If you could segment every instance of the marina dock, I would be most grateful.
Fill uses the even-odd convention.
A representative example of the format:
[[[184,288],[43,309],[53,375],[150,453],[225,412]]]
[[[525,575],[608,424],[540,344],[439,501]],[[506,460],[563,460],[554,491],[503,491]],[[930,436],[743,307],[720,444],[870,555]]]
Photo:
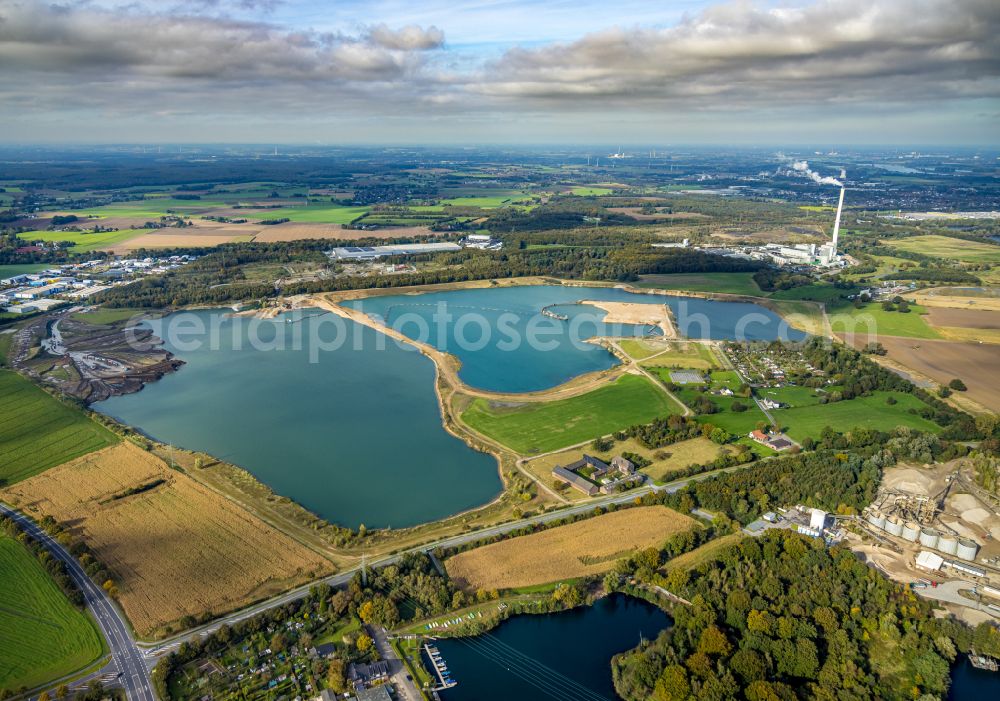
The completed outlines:
[[[429,643],[425,643],[424,649],[434,668],[435,673],[439,680],[439,686],[434,689],[435,691],[454,687],[458,684],[452,677],[440,652],[435,646]]]

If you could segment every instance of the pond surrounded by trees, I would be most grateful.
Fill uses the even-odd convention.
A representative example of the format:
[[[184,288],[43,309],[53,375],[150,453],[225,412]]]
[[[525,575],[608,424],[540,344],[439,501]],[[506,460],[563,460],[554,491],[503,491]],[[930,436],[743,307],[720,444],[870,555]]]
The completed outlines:
[[[443,638],[435,642],[458,685],[440,694],[445,701],[550,701],[554,699],[618,699],[612,682],[611,657],[656,636],[671,624],[670,616],[648,602],[621,594],[613,594],[596,601],[593,605],[556,613],[516,615],[486,634],[466,639]]]

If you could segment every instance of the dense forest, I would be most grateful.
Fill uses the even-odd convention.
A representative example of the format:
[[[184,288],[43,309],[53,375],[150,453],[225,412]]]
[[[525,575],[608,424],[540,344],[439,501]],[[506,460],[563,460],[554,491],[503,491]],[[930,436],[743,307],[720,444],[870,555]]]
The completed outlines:
[[[632,281],[647,273],[734,272],[758,270],[759,264],[713,256],[687,249],[657,249],[643,244],[618,248],[554,248],[493,252],[469,249],[437,255],[434,260],[442,268],[402,275],[345,276],[288,285],[281,291],[287,295],[357,289],[398,287],[500,278],[542,276],[599,281]],[[99,295],[96,301],[115,307],[156,308],[194,304],[210,304],[266,298],[278,294],[273,285],[245,280],[241,266],[256,261],[283,262],[284,258],[305,250],[316,256],[316,249],[297,241],[294,247],[284,247],[280,244],[243,244],[238,247],[223,246],[182,269],[160,276],[144,278],[135,284],[114,288]]]
[[[1000,655],[1000,631],[985,623],[973,631],[950,619],[934,618],[931,604],[886,579],[847,550],[784,531],[771,531],[757,539],[746,538],[719,552],[716,558],[691,570],[678,569],[670,572],[672,590],[692,603],[673,607],[675,623],[654,641],[614,660],[616,690],[626,699],[664,701],[744,699],[748,701],[903,699],[943,698],[949,683],[949,666],[959,652],[972,646],[985,654]]]

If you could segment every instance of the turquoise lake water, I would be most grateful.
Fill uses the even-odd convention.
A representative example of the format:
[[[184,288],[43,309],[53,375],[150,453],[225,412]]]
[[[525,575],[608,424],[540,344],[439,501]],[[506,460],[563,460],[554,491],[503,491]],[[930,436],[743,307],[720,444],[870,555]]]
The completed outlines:
[[[608,369],[618,362],[611,353],[585,340],[594,336],[659,334],[659,330],[633,325],[604,325],[604,312],[594,307],[574,304],[582,300],[668,304],[682,335],[696,339],[803,340],[806,334],[789,327],[778,315],[759,305],[671,296],[638,294],[615,288],[548,286],[525,286],[451,291],[413,295],[396,295],[359,299],[344,304],[369,314],[408,336],[458,356],[462,363],[459,378],[472,387],[494,391],[525,392],[551,388],[584,373]],[[539,314],[546,305],[557,305],[551,311],[571,317],[569,322],[548,318]]]
[[[487,503],[503,489],[494,458],[476,451],[444,430],[434,389],[434,364],[412,346],[318,309],[295,312],[270,320],[229,317],[226,309],[176,313],[148,325],[186,365],[136,394],[111,398],[93,407],[166,443],[205,452],[246,469],[281,496],[289,497],[326,520],[351,527],[402,527],[435,520]],[[781,318],[756,305],[634,294],[614,289],[546,286],[457,291],[416,296],[397,295],[355,301],[351,306],[403,323],[401,331],[419,339],[419,324],[429,323],[428,341],[462,359],[461,379],[476,387],[514,392],[550,388],[585,372],[609,368],[618,362],[611,353],[583,339],[606,334],[645,334],[651,329],[632,325],[609,327],[603,323],[604,311],[574,303],[582,299],[668,303],[673,309],[681,330],[702,338],[738,337],[743,323],[749,338],[770,339],[783,335]],[[539,310],[554,303],[552,311],[572,317],[567,322],[543,317]],[[439,302],[455,317],[435,329]],[[793,330],[788,336],[797,340],[804,335]],[[526,342],[509,343],[517,335]]]
[[[170,332],[164,332],[162,319],[149,324],[186,366],[134,394],[114,397],[93,407],[166,443],[205,452],[245,468],[280,495],[287,496],[323,518],[350,527],[401,527],[439,519],[491,501],[502,489],[495,458],[474,450],[444,430],[434,389],[434,367],[429,358],[391,343],[376,351],[377,341],[386,337],[366,327],[315,310],[284,315],[273,321],[227,318],[225,310],[185,312],[165,318]],[[343,328],[345,346],[317,354],[318,363],[310,363],[310,337],[331,342]],[[256,350],[248,343],[251,336],[271,345],[284,344],[284,350]],[[207,329],[182,333],[181,320]],[[207,333],[212,322],[219,326],[216,334]],[[296,335],[305,340],[296,351]],[[298,323],[285,323],[285,318],[300,319]],[[216,336],[215,349],[207,341]]]
[[[672,623],[668,615],[647,602],[616,593],[599,600],[592,606],[548,615],[519,615],[507,620],[487,635],[469,639],[442,639],[435,642],[458,686],[440,693],[443,701],[549,701],[553,699],[618,698],[614,690],[610,663],[612,656],[638,646],[641,636],[651,640]]]

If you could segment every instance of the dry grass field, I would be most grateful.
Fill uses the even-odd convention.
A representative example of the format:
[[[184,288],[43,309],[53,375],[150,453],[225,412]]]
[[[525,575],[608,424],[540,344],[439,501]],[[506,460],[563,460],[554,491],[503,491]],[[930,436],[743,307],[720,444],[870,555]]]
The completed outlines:
[[[997,345],[987,343],[880,337],[879,342],[888,350],[888,358],[931,378],[939,383],[946,384],[953,378],[962,378],[969,390],[963,393],[976,402],[994,411],[1000,411],[1000,355]]]
[[[649,506],[625,509],[529,535],[506,540],[461,553],[447,560],[445,564],[448,572],[458,585],[470,590],[519,588],[603,573],[611,568],[615,561],[639,549],[658,545],[674,534],[698,527],[693,519],[662,506]]]
[[[330,563],[209,489],[167,465],[157,457],[126,441],[113,447],[82,457],[15,485],[4,492],[3,497],[34,515],[51,515],[81,535],[99,558],[116,575],[120,603],[139,635],[146,638],[160,636],[183,617],[222,613],[291,588],[331,569]]]
[[[195,247],[209,247],[231,242],[245,242],[251,240],[253,232],[248,230],[244,232],[236,230],[208,229],[201,231],[193,228],[186,229],[161,229],[154,233],[147,233],[107,248],[113,253],[122,254],[142,248],[172,248]],[[182,231],[186,233],[174,233]]]

